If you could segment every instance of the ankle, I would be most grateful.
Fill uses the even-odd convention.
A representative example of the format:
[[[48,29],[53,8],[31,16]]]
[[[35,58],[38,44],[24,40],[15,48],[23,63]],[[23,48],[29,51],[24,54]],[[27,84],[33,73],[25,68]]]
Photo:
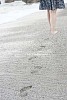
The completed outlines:
[[[54,29],[50,29],[51,33],[52,32],[56,31]]]

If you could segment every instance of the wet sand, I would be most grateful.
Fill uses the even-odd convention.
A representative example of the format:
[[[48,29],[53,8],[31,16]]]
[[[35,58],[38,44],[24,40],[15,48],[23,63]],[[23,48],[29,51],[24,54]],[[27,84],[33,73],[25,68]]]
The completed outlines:
[[[0,25],[0,99],[3,100],[67,100],[67,17],[66,8],[65,10],[61,10],[63,11],[59,13],[57,21],[57,27],[58,33],[53,35],[49,31],[49,27],[47,19],[44,16],[44,12],[34,13],[29,16],[23,18],[11,23],[7,23],[2,25]]]

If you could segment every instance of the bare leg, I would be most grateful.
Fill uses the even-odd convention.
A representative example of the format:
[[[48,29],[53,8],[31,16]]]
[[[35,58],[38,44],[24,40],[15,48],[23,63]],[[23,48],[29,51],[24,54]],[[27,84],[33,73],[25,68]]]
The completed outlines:
[[[50,12],[51,11],[47,10],[47,15],[49,24],[50,26]]]
[[[49,10],[50,14],[50,28],[52,33],[56,32],[55,31],[56,21],[56,10]]]

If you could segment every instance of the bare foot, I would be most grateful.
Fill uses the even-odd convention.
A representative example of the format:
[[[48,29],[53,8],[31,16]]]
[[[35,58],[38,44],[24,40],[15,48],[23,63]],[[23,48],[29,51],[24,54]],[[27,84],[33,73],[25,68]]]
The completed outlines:
[[[58,31],[51,31],[52,34],[54,34],[58,33]]]

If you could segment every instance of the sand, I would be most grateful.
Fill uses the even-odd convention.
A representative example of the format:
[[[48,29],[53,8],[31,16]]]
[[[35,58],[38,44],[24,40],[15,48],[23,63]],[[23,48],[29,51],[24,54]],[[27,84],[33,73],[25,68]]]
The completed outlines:
[[[45,16],[43,10],[42,12],[34,13],[21,19],[19,19],[13,22],[0,25],[0,100],[67,100],[67,16],[66,9],[59,13],[57,21],[57,27],[58,33],[54,35],[49,32],[49,27],[48,22]]]

